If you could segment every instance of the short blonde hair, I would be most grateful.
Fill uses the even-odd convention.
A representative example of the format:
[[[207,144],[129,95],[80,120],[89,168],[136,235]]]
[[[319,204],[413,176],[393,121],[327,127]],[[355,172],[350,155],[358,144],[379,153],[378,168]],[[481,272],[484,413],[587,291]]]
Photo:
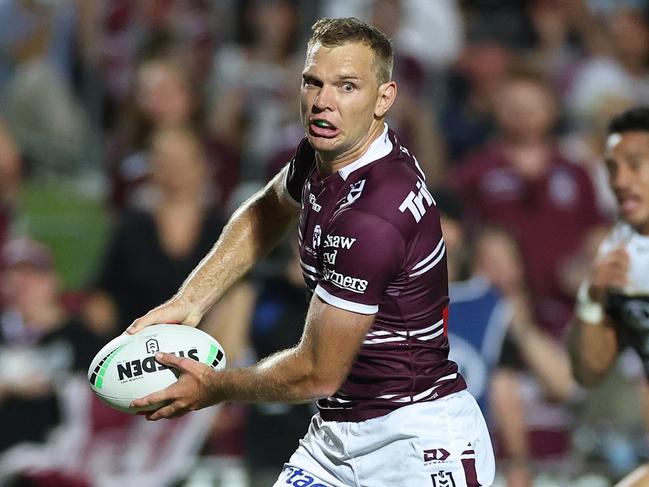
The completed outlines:
[[[358,42],[365,44],[371,49],[375,56],[377,72],[377,78],[380,85],[391,80],[393,65],[393,47],[391,42],[383,32],[373,26],[353,17],[348,18],[327,18],[318,20],[312,27],[313,33],[307,44],[309,50],[314,44],[319,43],[326,47],[339,46],[349,43]]]

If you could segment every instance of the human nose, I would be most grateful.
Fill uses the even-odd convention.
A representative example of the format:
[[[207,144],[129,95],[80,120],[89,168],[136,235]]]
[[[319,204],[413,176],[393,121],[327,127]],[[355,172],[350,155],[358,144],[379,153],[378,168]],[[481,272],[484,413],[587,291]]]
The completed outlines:
[[[624,164],[620,164],[615,172],[614,177],[612,182],[615,189],[625,189],[629,187],[633,180],[633,175],[631,170]]]
[[[333,88],[325,85],[321,87],[314,100],[314,109],[319,112],[328,109],[332,109],[333,105]]]

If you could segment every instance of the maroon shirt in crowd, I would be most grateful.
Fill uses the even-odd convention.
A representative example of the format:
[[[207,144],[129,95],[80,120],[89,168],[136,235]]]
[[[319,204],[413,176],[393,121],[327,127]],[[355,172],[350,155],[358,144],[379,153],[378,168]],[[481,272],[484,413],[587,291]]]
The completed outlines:
[[[323,302],[349,311],[376,316],[344,384],[334,396],[317,401],[323,420],[360,421],[383,415],[402,406],[436,399],[464,389],[466,385],[455,363],[448,360],[449,347],[446,332],[446,311],[449,299],[445,247],[441,232],[437,208],[425,184],[416,160],[387,127],[361,158],[322,180],[316,168],[314,151],[305,138],[300,144],[289,168],[286,184],[288,194],[301,208],[299,223],[299,239],[301,263],[307,285]]]
[[[452,180],[462,196],[467,208],[476,221],[503,226],[512,232],[520,244],[531,292],[537,305],[537,318],[552,333],[559,336],[572,313],[573,297],[566,292],[560,282],[560,275],[568,259],[580,251],[586,234],[604,221],[597,209],[591,180],[583,168],[564,159],[557,153],[552,155],[548,168],[542,176],[534,180],[526,179],[515,170],[500,147],[493,145],[469,158],[456,171]]]

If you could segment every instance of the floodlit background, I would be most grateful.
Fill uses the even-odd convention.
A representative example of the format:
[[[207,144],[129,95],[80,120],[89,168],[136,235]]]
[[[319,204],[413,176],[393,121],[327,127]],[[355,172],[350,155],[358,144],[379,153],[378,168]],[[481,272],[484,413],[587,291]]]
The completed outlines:
[[[580,389],[572,379],[562,342],[577,286],[585,274],[597,243],[614,218],[615,207],[601,162],[606,126],[612,115],[632,105],[649,102],[649,5],[639,0],[0,0],[0,292],[0,485],[57,486],[270,486],[304,433],[313,410],[310,405],[223,406],[191,414],[181,420],[153,424],[111,411],[91,397],[83,374],[95,352],[141,314],[169,297],[214,242],[231,212],[287,162],[303,134],[298,118],[298,93],[306,40],[316,18],[353,15],[372,22],[394,40],[399,97],[387,121],[421,163],[442,214],[451,280],[450,337],[454,355],[487,416],[498,453],[499,486],[607,486],[647,458],[645,383],[636,357],[626,353],[606,382],[591,392]],[[222,341],[232,365],[244,365],[297,342],[306,309],[305,292],[292,238],[281,247],[206,317],[202,326]]]

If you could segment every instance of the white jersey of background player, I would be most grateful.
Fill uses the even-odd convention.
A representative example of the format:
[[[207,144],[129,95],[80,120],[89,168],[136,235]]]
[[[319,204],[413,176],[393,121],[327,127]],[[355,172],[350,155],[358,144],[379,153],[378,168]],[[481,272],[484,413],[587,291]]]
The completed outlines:
[[[649,378],[649,107],[638,107],[619,114],[610,123],[605,158],[610,184],[618,203],[620,221],[603,242],[593,263],[589,278],[580,288],[569,340],[569,345],[575,376],[582,385],[592,385],[605,376],[620,352],[627,346],[634,347],[643,361],[646,377]],[[626,477],[618,486],[636,487],[649,485],[649,465],[645,464]]]

